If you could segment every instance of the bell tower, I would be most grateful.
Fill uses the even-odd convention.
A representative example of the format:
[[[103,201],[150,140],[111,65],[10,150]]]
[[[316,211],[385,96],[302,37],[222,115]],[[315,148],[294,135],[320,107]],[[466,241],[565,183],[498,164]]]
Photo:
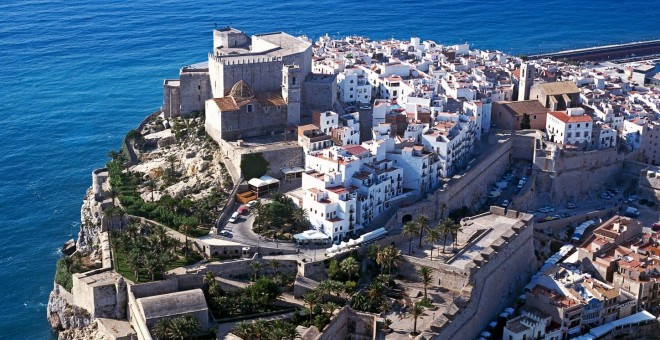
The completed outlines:
[[[287,105],[287,126],[296,126],[300,125],[301,92],[302,75],[300,66],[296,65],[284,65],[282,72],[282,96]]]
[[[535,73],[535,66],[530,63],[522,63],[521,70],[519,82],[518,101],[527,100],[529,99],[530,91],[532,85],[533,85]]]

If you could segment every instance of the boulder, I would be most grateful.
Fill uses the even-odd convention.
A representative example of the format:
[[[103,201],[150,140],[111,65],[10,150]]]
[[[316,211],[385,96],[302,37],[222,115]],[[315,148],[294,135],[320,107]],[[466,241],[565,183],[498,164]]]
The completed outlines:
[[[64,244],[62,248],[62,253],[65,255],[69,256],[73,254],[75,252],[76,248],[76,244],[74,239],[71,239],[64,243]]]

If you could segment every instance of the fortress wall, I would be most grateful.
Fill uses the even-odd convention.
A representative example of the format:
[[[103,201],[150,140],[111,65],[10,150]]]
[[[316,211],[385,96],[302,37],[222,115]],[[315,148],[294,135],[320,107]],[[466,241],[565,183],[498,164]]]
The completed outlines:
[[[164,113],[164,117],[167,118],[178,116],[181,114],[180,107],[181,107],[180,98],[180,86],[176,85],[168,84],[168,80],[165,80],[163,87],[163,103],[162,110]]]
[[[262,151],[262,155],[269,162],[267,175],[280,179],[283,179],[283,174],[280,169],[287,167],[291,168],[294,167],[304,167],[304,153],[302,147],[297,145],[293,145],[285,148],[279,148],[275,150]]]
[[[468,305],[453,316],[453,321],[447,322],[446,318],[440,318],[433,322],[432,329],[439,332],[439,338],[444,339],[458,338],[473,339],[477,338],[479,334],[499,311],[511,305],[520,293],[535,269],[535,261],[533,243],[533,226],[526,226],[521,229],[515,238],[511,239],[506,248],[499,252],[495,258],[489,261],[482,268],[476,268],[471,280],[472,288]]]
[[[239,63],[235,64],[228,60],[222,67],[222,81],[224,86],[223,92],[226,92],[234,84],[241,80],[245,81],[252,89],[255,93],[262,92],[281,92],[282,76],[282,68],[287,62],[283,60],[277,60],[262,62]]]
[[[553,231],[557,231],[569,225],[576,227],[582,223],[588,220],[596,220],[600,219],[605,220],[610,217],[614,215],[617,211],[616,207],[609,207],[608,209],[600,210],[595,211],[568,217],[546,222],[540,223],[536,222],[534,228],[537,230],[543,230],[550,229]]]
[[[587,196],[595,197],[598,192],[605,187],[615,186],[620,179],[623,168],[623,158],[618,156],[615,149],[602,150],[587,152],[582,152],[565,156],[563,152],[562,155],[556,162],[555,169],[555,175],[552,181],[552,186],[551,190],[553,202],[577,201],[579,198]]]
[[[247,106],[242,107],[240,110],[223,112],[218,115],[214,115],[207,125],[214,123],[222,129],[221,136],[223,139],[232,140],[244,139],[250,137],[270,135],[274,133],[282,133],[287,126],[287,113],[289,108],[286,106],[278,107],[269,107],[267,113],[264,109],[257,101],[252,101],[253,108],[253,112],[247,112]],[[216,120],[219,116],[220,121]]]
[[[524,135],[516,134],[513,138],[513,149],[512,154],[514,159],[517,159],[532,162],[535,148],[535,135],[529,134]],[[529,132],[531,130],[525,130],[525,132]]]
[[[175,278],[166,278],[165,280],[149,282],[148,283],[128,285],[130,294],[136,299],[157,295],[160,295],[179,291],[178,282]]]
[[[180,74],[179,98],[180,106],[180,114],[183,116],[188,116],[191,112],[196,111],[202,112],[205,108],[205,101],[209,99],[213,98],[211,88],[209,72],[182,72]]]
[[[479,162],[467,173],[458,179],[454,178],[449,181],[444,188],[437,190],[433,195],[433,200],[436,204],[435,208],[439,217],[439,205],[443,202],[447,205],[447,212],[466,206],[473,208],[481,201],[487,198],[489,185],[497,181],[498,178],[503,175],[510,164],[513,145],[513,141],[509,139],[491,151],[488,156]]]
[[[638,192],[640,196],[649,200],[655,201],[656,203],[660,202],[660,167],[648,167],[648,168],[640,172],[638,184]]]

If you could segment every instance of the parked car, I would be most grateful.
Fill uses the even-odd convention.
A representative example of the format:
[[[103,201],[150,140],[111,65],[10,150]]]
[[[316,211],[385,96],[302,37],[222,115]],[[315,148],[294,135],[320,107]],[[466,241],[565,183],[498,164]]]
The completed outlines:
[[[234,212],[231,216],[228,221],[230,223],[235,223],[237,220],[239,216],[239,212]]]
[[[368,104],[363,104],[358,107],[363,110],[367,110],[371,109],[371,106]]]
[[[570,202],[566,204],[566,208],[571,209],[575,209],[577,207],[575,203],[572,203]]]
[[[231,236],[232,238],[232,236],[231,232],[230,232],[226,230],[221,230],[219,233],[219,235],[230,238]]]
[[[250,209],[251,208],[258,202],[260,201],[257,199],[250,201],[247,203],[246,202],[246,207],[247,205]]]
[[[509,203],[510,203],[509,200],[504,200],[502,203],[502,207],[508,207]]]

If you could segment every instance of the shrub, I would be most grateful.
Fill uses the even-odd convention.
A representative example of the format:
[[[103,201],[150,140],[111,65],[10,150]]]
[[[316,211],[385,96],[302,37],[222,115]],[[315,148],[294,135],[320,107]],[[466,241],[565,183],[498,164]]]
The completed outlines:
[[[268,171],[268,167],[269,163],[265,159],[262,153],[255,153],[251,154],[243,155],[240,166],[243,177],[247,180],[260,177],[264,175]]]

